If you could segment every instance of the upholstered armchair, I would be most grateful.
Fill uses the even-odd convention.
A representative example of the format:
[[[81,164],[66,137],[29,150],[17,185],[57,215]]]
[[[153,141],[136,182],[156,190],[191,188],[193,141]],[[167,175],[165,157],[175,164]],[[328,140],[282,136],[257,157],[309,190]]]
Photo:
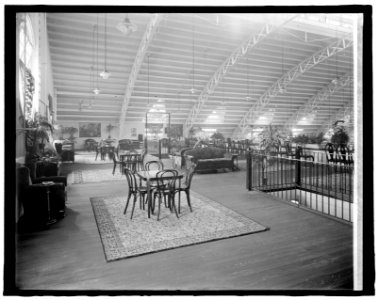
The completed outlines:
[[[16,168],[17,192],[18,203],[22,206],[22,223],[30,227],[39,227],[49,225],[56,222],[59,219],[65,217],[66,187],[67,182],[66,177],[58,176],[36,178],[32,181],[30,174],[29,168],[23,166]]]

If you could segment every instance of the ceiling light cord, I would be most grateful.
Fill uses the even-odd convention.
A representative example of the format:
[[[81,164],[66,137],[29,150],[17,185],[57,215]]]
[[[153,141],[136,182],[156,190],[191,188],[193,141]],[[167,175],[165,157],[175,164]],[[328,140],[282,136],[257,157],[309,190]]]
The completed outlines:
[[[104,49],[105,47],[104,52],[104,71],[107,71],[107,15],[105,12],[104,21]]]
[[[90,87],[92,92],[94,93],[95,85],[95,78],[94,80],[95,73],[94,75],[95,70],[94,65],[95,67],[95,35],[96,25],[93,25],[92,42],[92,64],[90,68],[91,87]]]
[[[192,90],[194,94],[195,80],[195,66],[194,61],[195,63],[194,56],[194,47],[195,49],[194,42],[194,16],[192,16],[192,74],[193,79],[192,86]]]
[[[99,19],[98,17],[98,13],[97,15],[96,36],[96,74],[100,73],[98,71],[98,22],[99,24],[98,20]],[[96,76],[96,87],[98,90],[98,76]]]
[[[246,55],[246,82],[247,94],[246,99],[248,102],[250,94],[249,83],[248,65],[249,60],[248,59],[248,55]]]

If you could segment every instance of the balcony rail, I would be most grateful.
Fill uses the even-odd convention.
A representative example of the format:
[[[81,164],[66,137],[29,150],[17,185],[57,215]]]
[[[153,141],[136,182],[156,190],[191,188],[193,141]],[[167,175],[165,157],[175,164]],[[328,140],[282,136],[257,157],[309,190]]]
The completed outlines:
[[[300,159],[300,152],[293,158],[266,155],[257,153],[249,152],[247,155],[247,190],[257,190],[269,193],[292,202],[299,206],[303,206],[350,222],[352,221],[352,209],[354,208],[353,197],[353,178],[354,168],[352,163],[327,163],[315,162],[313,157],[305,156]]]

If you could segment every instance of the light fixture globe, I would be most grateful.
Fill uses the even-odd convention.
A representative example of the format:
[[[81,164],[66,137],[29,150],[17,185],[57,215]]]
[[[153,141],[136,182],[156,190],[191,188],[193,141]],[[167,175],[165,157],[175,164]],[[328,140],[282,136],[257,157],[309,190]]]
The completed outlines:
[[[118,23],[116,27],[119,31],[125,35],[128,35],[136,31],[137,30],[137,26],[131,22],[127,15],[124,20]]]
[[[101,78],[106,79],[108,79],[111,75],[111,73],[105,69],[106,70],[104,70],[99,74]]]

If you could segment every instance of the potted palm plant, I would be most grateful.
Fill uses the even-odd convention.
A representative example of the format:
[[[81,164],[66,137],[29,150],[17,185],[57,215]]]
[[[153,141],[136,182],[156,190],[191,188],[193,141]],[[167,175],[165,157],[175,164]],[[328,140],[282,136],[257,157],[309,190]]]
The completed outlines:
[[[260,138],[259,147],[261,151],[262,152],[267,155],[276,155],[278,149],[282,142],[285,138],[285,136],[280,130],[277,126],[274,126],[270,124],[260,133]]]
[[[333,133],[330,139],[331,143],[335,144],[336,145],[342,145],[346,146],[349,141],[349,135],[345,126],[344,125],[344,121],[336,121],[333,127]]]
[[[112,130],[117,126],[110,124],[109,123],[106,127],[108,134],[108,139],[111,139],[111,134]]]

